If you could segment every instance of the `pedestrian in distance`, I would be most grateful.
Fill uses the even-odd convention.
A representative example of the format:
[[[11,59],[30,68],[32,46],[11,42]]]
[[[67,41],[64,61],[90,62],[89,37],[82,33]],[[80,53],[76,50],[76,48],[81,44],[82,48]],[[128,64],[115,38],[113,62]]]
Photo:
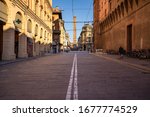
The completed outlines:
[[[120,45],[119,50],[120,59],[123,59],[125,52],[125,51]]]

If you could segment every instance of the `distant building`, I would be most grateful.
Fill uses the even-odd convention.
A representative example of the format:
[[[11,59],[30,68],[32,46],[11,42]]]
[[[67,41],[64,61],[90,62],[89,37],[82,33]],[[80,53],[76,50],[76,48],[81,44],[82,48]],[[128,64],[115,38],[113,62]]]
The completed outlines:
[[[71,45],[70,38],[68,33],[66,33],[66,35],[64,36],[66,36],[64,44],[64,48],[65,50],[69,50]]]
[[[85,24],[82,28],[82,30],[80,36],[78,40],[78,46],[80,49],[81,50],[85,51],[85,50],[89,51],[87,50],[92,50],[93,48],[93,29],[92,25],[88,24]]]
[[[81,36],[81,32],[80,35],[78,39],[78,50],[80,50],[81,52],[82,48],[82,43]]]
[[[150,0],[94,0],[94,44],[96,49],[111,50],[119,51],[118,50],[118,49],[121,45],[127,52],[136,49],[150,49]]]
[[[54,8],[53,9],[53,43],[52,41],[53,51],[55,53],[57,53],[64,49],[65,40],[66,36],[65,35],[66,33],[64,25],[64,22],[62,18],[62,14],[61,9],[60,11],[58,7]]]
[[[0,60],[12,60],[18,58],[30,57],[35,56],[41,55],[50,51],[50,47],[52,40],[52,0],[0,0]]]

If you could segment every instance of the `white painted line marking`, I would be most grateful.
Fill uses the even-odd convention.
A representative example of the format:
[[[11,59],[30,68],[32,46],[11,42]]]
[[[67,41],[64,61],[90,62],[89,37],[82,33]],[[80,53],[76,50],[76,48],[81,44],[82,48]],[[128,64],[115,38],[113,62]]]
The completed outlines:
[[[77,58],[76,53],[74,56],[72,68],[71,72],[70,79],[68,87],[66,96],[66,100],[71,100],[72,96],[72,94],[73,94],[73,98],[74,100],[78,100],[78,91],[77,76]],[[74,85],[73,83],[74,81]],[[73,93],[71,92],[73,91]],[[73,87],[73,90],[72,89]]]
[[[74,83],[74,93],[73,98],[74,100],[78,100],[78,89],[77,76],[77,72],[78,74],[77,69],[77,56],[75,54],[75,70]]]
[[[67,92],[66,96],[66,100],[70,100],[71,98],[71,96],[72,92],[71,94],[72,90],[73,78],[74,72],[75,60],[75,56],[74,56],[72,68],[71,72],[70,79]]]

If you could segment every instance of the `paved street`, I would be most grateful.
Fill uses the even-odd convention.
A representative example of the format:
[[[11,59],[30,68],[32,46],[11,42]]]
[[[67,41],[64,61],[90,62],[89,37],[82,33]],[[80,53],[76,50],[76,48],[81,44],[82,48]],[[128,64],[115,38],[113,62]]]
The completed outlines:
[[[112,99],[116,99],[120,100],[125,99],[150,99],[150,72],[140,69],[135,66],[126,65],[126,63],[121,63],[117,62],[112,59],[107,59],[103,57],[90,54],[86,52],[71,52],[67,53],[64,53],[51,55],[39,58],[17,62],[5,65],[0,66],[0,99],[40,99],[55,100],[53,99],[60,100],[70,99],[89,100],[93,100],[97,99],[99,100]],[[147,62],[147,67],[149,67],[149,62]],[[116,60],[121,62],[123,60]]]

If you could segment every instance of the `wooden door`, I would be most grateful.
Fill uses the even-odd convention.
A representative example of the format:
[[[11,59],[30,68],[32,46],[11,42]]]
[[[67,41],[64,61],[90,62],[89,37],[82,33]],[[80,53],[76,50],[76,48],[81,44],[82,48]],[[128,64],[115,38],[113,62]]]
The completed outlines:
[[[15,31],[15,42],[14,47],[15,45],[14,49],[16,56],[16,58],[18,58],[19,46],[19,32],[17,31]]]

